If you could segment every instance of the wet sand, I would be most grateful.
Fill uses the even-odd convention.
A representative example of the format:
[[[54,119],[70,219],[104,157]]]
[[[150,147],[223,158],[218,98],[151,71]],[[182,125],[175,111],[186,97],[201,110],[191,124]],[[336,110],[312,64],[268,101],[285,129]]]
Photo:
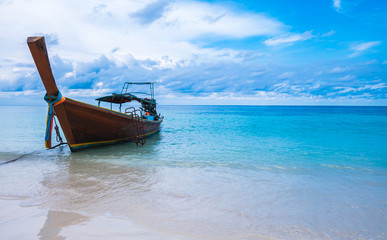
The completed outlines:
[[[1,214],[0,223],[0,227],[1,239],[16,239],[20,240],[39,239],[43,240],[60,239],[152,239],[171,239],[171,236],[137,225],[128,219],[122,217],[106,216],[88,216],[78,213],[61,211],[45,210],[37,206],[20,206],[20,200],[0,200],[0,210]],[[190,239],[181,237],[178,239]]]
[[[340,195],[325,196],[329,190],[316,187],[313,191],[302,183],[316,184],[313,176],[298,175],[297,169],[273,168],[260,170],[260,174],[246,169],[242,171],[232,170],[220,166],[207,168],[133,164],[134,154],[128,158],[125,154],[121,155],[119,150],[126,146],[113,146],[108,148],[75,154],[60,150],[30,154],[17,161],[0,166],[0,227],[1,239],[183,239],[354,239],[367,239],[371,236],[375,239],[385,238],[383,227],[384,209],[357,203],[349,207],[348,196],[342,199]],[[364,222],[364,218],[371,210],[377,212],[372,214],[373,222]],[[325,187],[336,183],[324,180]],[[324,199],[316,197],[325,195]],[[374,224],[378,218],[379,223]]]

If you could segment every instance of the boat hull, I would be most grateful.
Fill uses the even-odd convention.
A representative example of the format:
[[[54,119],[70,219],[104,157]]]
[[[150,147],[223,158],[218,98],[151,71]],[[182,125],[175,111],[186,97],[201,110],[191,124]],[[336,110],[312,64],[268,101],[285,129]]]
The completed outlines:
[[[152,121],[145,119],[140,120],[132,118],[130,115],[108,109],[103,108],[77,101],[72,99],[67,98],[61,104],[54,106],[55,113],[59,121],[71,151],[77,151],[88,148],[104,145],[135,140],[136,136],[135,121],[140,121],[143,127],[145,136],[148,136],[159,131],[162,120]]]

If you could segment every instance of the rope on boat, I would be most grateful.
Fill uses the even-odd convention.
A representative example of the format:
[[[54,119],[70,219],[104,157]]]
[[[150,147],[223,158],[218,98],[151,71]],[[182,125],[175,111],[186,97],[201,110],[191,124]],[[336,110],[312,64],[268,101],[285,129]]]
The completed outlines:
[[[51,149],[63,144],[64,144],[59,134],[59,138],[61,141],[59,144],[53,147],[51,145],[51,135],[53,126],[54,116],[55,115],[54,110],[54,106],[56,106],[65,101],[65,97],[63,97],[59,90],[57,96],[45,94],[44,99],[49,105],[48,108],[48,112],[46,124],[45,139],[45,147],[49,149]],[[57,135],[57,139],[58,141],[59,128],[58,130],[56,125],[55,131],[56,130]]]
[[[55,115],[56,115],[54,110],[54,115],[53,117],[55,125],[54,130],[55,128],[56,136],[56,141],[59,142],[58,144],[54,146],[49,148],[50,149],[52,149],[58,147],[58,146],[67,144],[67,142],[63,142],[63,140],[60,134],[59,128],[57,122],[56,124]]]

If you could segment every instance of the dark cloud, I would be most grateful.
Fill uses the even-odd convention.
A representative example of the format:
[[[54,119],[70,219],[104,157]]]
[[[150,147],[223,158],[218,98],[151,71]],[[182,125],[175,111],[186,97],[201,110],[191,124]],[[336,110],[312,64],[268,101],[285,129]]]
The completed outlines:
[[[158,1],[151,3],[146,6],[142,9],[129,15],[131,17],[136,19],[139,23],[143,25],[147,25],[152,23],[163,16],[164,12],[167,10],[168,4],[166,1]]]

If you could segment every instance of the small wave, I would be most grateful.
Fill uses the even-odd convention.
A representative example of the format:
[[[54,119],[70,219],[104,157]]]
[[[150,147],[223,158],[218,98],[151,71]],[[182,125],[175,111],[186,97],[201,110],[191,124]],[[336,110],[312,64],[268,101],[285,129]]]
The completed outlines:
[[[357,168],[349,166],[342,166],[330,164],[320,164],[320,166],[336,169],[341,169],[355,171],[363,171],[370,172],[374,172],[376,171],[371,169],[365,168]]]
[[[29,207],[38,206],[42,205],[42,202],[38,201],[37,202],[31,201],[22,201],[21,203],[20,201],[18,205],[21,207]]]

